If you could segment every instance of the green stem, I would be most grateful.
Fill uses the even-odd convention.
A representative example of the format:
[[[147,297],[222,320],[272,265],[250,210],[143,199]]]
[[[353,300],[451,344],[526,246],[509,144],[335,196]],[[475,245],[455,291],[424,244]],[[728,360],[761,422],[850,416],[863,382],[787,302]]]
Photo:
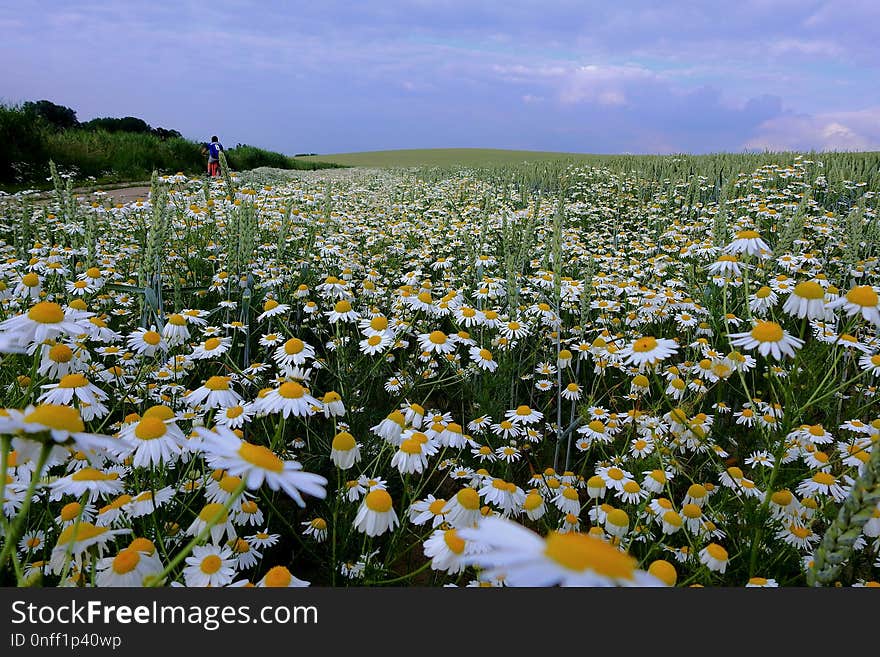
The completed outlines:
[[[213,527],[228,512],[232,505],[241,495],[245,488],[247,479],[245,476],[241,482],[224,505],[222,509],[215,514],[200,533],[191,540],[183,549],[165,568],[160,574],[151,580],[149,586],[154,587],[159,586],[164,580],[167,575],[171,572],[190,554],[194,547],[200,544],[208,535]]]
[[[21,508],[15,518],[6,536],[2,551],[0,554],[0,569],[4,568],[6,562],[18,539],[19,534],[26,519],[27,515],[37,484],[41,477],[43,468],[48,458],[50,452],[53,446],[51,440],[47,435],[47,442],[43,443],[38,459],[36,468],[33,473],[28,489]],[[5,470],[3,474],[5,482]]]
[[[370,584],[371,586],[378,585],[390,584],[405,581],[412,578],[427,569],[431,565],[431,561],[426,561],[426,563],[416,570],[396,578],[387,580],[375,581]]]
[[[5,492],[8,473],[8,458],[11,448],[11,436],[5,435],[0,438],[0,525],[5,531],[7,524],[5,515],[3,512],[2,507],[5,501]]]

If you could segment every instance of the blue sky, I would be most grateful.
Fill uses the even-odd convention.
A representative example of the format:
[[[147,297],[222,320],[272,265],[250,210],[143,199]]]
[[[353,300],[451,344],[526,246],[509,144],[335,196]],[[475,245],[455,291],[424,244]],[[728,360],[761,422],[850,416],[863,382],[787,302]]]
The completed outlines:
[[[291,153],[325,153],[402,148],[483,147],[606,153],[737,152],[749,149],[880,150],[880,2],[874,0],[615,1],[504,2],[451,0],[366,2],[249,2],[237,1],[65,2],[25,0],[0,7],[0,99],[6,102],[45,99],[74,108],[80,119],[132,115],[203,141],[216,133],[227,146],[246,143]]]

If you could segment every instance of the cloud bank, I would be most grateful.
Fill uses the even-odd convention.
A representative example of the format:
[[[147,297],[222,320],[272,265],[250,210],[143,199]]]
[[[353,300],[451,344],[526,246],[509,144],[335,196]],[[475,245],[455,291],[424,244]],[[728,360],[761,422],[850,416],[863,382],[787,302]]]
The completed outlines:
[[[219,133],[227,143],[243,142],[290,152],[333,152],[395,148],[486,147],[614,153],[710,152],[755,149],[880,149],[880,56],[873,28],[880,19],[880,3],[862,0],[744,0],[733,7],[693,0],[671,0],[659,6],[652,2],[466,2],[446,0],[370,3],[335,2],[251,3],[223,0],[209,4],[158,0],[150,3],[27,1],[0,8],[0,57],[6,64],[0,93],[11,102],[44,98],[73,107],[84,120],[101,115],[133,115],[199,139]]]

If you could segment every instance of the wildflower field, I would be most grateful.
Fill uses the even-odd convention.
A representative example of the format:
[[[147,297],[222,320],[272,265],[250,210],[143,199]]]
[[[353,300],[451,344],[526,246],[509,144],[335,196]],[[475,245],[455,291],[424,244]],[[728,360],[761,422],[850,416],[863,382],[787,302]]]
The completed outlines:
[[[788,154],[652,157],[466,168],[338,170],[315,172],[252,171],[211,180],[155,175],[149,199],[114,207],[99,194],[79,198],[56,171],[53,200],[38,204],[26,193],[0,196],[0,501],[0,584],[8,586],[545,586],[549,585],[876,586],[880,569],[880,409],[876,397],[880,363],[879,153]]]

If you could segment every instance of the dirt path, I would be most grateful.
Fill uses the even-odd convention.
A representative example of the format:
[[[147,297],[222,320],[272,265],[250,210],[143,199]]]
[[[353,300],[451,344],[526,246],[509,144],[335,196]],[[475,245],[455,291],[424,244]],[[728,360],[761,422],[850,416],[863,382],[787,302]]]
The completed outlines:
[[[108,187],[80,187],[73,190],[76,196],[89,202],[94,201],[105,204],[109,201],[113,205],[130,203],[140,200],[147,201],[149,196],[150,186],[145,182],[128,184],[119,184],[116,188]],[[368,168],[350,169],[346,168],[311,170],[292,170],[274,169],[265,167],[252,170],[256,172],[268,172],[287,179],[319,177],[333,179],[355,175],[363,176],[375,173],[379,169]],[[47,203],[54,198],[54,193],[50,190],[37,193],[30,197],[37,204]],[[102,196],[95,195],[96,192],[103,192]]]
[[[113,204],[124,204],[136,201],[140,199],[144,201],[148,200],[150,190],[150,186],[135,186],[131,187],[126,187],[110,190],[104,190],[107,198],[112,199]],[[85,193],[86,196],[92,196],[92,193]],[[96,200],[100,197],[94,197]]]
[[[109,199],[112,204],[124,204],[140,200],[148,200],[150,189],[149,184],[139,183],[137,184],[119,186],[115,188],[96,188],[92,187],[82,188],[74,188],[73,192],[77,198],[104,203]],[[43,204],[51,201],[54,197],[54,191],[44,191],[29,197],[37,204]],[[99,191],[103,191],[104,195],[94,195]]]

